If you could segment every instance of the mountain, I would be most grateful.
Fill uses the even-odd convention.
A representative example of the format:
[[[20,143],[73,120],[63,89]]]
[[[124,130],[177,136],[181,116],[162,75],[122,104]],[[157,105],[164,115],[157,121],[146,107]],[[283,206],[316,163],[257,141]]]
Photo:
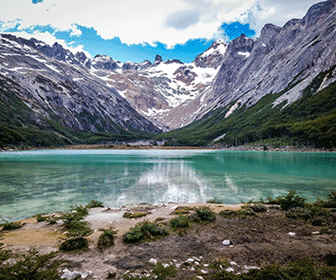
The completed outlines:
[[[3,112],[0,124],[6,127],[6,136],[31,128],[50,133],[48,137],[59,137],[73,141],[83,138],[83,134],[89,131],[91,139],[118,139],[123,135],[127,138],[148,133],[169,132],[158,137],[170,139],[172,143],[186,145],[212,145],[214,141],[230,145],[266,139],[287,137],[321,146],[335,146],[335,127],[332,119],[336,105],[334,97],[336,54],[335,48],[336,30],[336,0],[330,0],[311,6],[304,18],[290,20],[282,28],[268,23],[261,31],[259,38],[251,39],[243,34],[229,43],[215,40],[206,51],[198,55],[192,63],[183,63],[176,59],[164,61],[158,53],[153,63],[146,59],[143,63],[119,62],[106,55],[97,55],[90,59],[82,52],[74,54],[57,43],[51,46],[34,38],[27,40],[4,33],[0,38],[0,80]],[[8,127],[8,115],[12,116],[15,121]],[[14,108],[15,117],[7,108]],[[319,124],[328,120],[326,125]]]
[[[259,38],[255,39],[247,38],[244,34],[229,43],[223,62],[218,72],[204,98],[204,108],[200,110],[195,122],[184,128],[166,135],[177,143],[185,145],[202,145],[217,142],[227,145],[234,145],[248,143],[265,139],[273,139],[278,138],[294,140],[298,143],[333,148],[336,144],[336,105],[335,91],[336,73],[336,0],[329,0],[312,6],[303,19],[294,19],[288,22],[282,27],[267,24],[262,30]]]
[[[3,106],[9,111],[10,105],[5,96],[20,102],[21,112],[18,107],[16,119],[21,121],[15,125],[22,127],[33,127],[40,130],[58,133],[56,128],[52,127],[52,123],[74,132],[111,133],[119,135],[130,132],[151,132],[156,133],[161,131],[147,119],[136,112],[124,98],[119,95],[117,90],[110,86],[103,80],[90,72],[83,63],[89,63],[95,65],[98,59],[97,57],[91,61],[81,60],[81,54],[74,55],[57,44],[50,46],[31,40],[27,40],[5,34],[1,35],[0,51],[0,81]],[[6,125],[6,115],[3,114],[2,125]],[[6,129],[13,129],[13,126]]]

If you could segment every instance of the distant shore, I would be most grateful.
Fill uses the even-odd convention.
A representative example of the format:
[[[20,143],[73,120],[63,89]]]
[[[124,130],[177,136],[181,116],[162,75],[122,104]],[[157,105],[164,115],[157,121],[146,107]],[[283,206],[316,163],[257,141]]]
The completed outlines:
[[[21,151],[44,150],[64,149],[67,150],[92,150],[97,149],[120,150],[211,150],[244,151],[252,151],[293,152],[336,152],[335,150],[331,150],[308,147],[284,146],[277,147],[270,145],[265,145],[261,144],[255,145],[246,145],[227,147],[218,146],[218,145],[207,147],[178,146],[166,146],[160,145],[156,146],[152,145],[140,145],[129,143],[131,144],[83,144],[73,145],[61,147],[52,147],[54,148],[47,147],[41,148],[31,147],[23,149],[21,148],[10,148],[0,149],[0,152]]]

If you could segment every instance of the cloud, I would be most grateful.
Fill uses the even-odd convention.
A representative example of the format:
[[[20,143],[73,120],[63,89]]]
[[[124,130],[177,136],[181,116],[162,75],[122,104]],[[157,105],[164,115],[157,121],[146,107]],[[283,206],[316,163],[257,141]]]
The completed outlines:
[[[189,40],[201,38],[212,39],[224,34],[219,30],[223,23],[230,23],[237,21],[244,23],[250,23],[250,26],[256,30],[257,34],[265,23],[271,22],[280,26],[293,17],[302,17],[310,5],[319,1],[309,0],[301,1],[275,0],[158,0],[129,0],[115,1],[97,0],[93,1],[65,0],[54,0],[34,1],[39,3],[35,4],[27,0],[1,0],[0,19],[3,23],[1,30],[5,31],[4,26],[20,23],[20,30],[38,25],[43,26],[50,26],[56,30],[69,32],[73,36],[81,36],[80,30],[76,27],[79,25],[94,29],[104,39],[119,37],[123,43],[130,44],[147,43],[153,45],[158,41],[170,47],[187,42]]]

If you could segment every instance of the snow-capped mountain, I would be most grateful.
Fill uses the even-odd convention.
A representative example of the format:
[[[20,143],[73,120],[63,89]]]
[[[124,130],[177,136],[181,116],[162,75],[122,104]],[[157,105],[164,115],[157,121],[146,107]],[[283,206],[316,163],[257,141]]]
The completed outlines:
[[[280,28],[268,23],[262,30],[259,38],[255,39],[248,38],[244,34],[227,44],[221,40],[216,41],[204,52],[198,55],[192,63],[183,63],[178,60],[163,61],[161,56],[157,55],[153,63],[147,60],[142,63],[125,62],[121,63],[106,55],[98,55],[91,59],[83,53],[72,53],[56,43],[52,47],[35,39],[27,40],[10,35],[2,35],[0,46],[0,74],[2,80],[14,82],[22,88],[21,99],[41,115],[47,116],[52,113],[58,116],[63,124],[83,130],[88,129],[92,131],[104,129],[108,131],[117,125],[149,131],[166,131],[182,127],[221,107],[230,106],[230,113],[243,106],[253,106],[256,102],[269,93],[277,93],[287,89],[285,94],[281,96],[274,102],[274,106],[281,104],[286,105],[300,98],[302,92],[318,74],[329,69],[336,64],[335,44],[336,40],[336,0],[329,0],[312,6],[303,19],[293,19]],[[322,84],[321,88],[325,87],[336,79],[336,71]]]

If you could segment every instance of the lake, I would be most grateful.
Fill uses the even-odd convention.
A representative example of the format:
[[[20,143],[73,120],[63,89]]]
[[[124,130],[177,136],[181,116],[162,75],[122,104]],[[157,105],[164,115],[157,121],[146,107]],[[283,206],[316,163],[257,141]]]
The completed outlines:
[[[93,199],[100,200],[107,206],[116,207],[132,203],[149,203],[154,204],[172,201],[183,202],[205,202],[212,198],[220,199],[225,203],[232,204],[265,198],[269,195],[273,197],[286,194],[290,190],[296,190],[298,194],[312,201],[319,197],[324,198],[327,193],[336,187],[336,153],[326,153],[273,152],[200,150],[40,150],[38,151],[8,152],[0,153],[0,220],[10,221],[29,217],[37,213],[45,212],[66,211],[76,204],[86,204]]]

